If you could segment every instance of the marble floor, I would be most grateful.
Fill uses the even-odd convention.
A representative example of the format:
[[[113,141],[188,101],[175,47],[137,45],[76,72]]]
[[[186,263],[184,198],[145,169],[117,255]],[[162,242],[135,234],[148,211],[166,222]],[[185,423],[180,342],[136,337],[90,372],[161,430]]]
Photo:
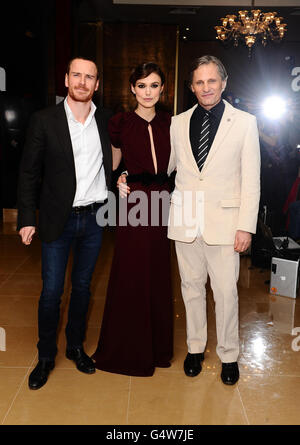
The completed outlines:
[[[174,294],[175,350],[172,366],[167,369],[157,369],[153,377],[141,378],[118,375],[98,371],[93,375],[82,375],[64,355],[65,346],[64,329],[68,304],[70,265],[67,272],[58,343],[59,351],[56,362],[56,367],[45,386],[36,392],[28,389],[28,376],[37,361],[37,314],[38,300],[41,287],[39,242],[36,238],[30,247],[23,246],[15,232],[7,227],[1,227],[0,235],[0,424],[5,425],[300,425],[300,300],[269,294],[270,271],[252,267],[249,256],[241,256],[241,271],[239,283],[240,307],[240,380],[234,387],[227,387],[220,380],[220,363],[215,351],[216,339],[213,296],[208,290],[208,342],[206,356],[201,374],[195,378],[185,377],[182,367],[186,353],[185,336],[185,316],[174,249],[172,254]],[[93,353],[97,344],[113,250],[113,232],[107,231],[92,283],[92,294],[85,347],[87,353]]]

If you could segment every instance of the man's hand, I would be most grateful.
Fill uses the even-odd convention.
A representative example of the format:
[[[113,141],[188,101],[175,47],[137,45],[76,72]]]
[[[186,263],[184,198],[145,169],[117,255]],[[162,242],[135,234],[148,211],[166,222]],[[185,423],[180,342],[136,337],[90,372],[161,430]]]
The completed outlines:
[[[249,247],[251,243],[251,238],[252,238],[250,233],[241,230],[237,230],[235,238],[234,249],[237,252],[241,253],[247,250]]]
[[[25,245],[30,245],[34,234],[36,230],[34,226],[27,226],[20,229],[19,233],[20,237],[21,235],[22,241]]]
[[[118,189],[119,187],[119,194],[121,198],[125,198],[130,192],[130,188],[127,184],[126,177],[128,176],[125,174],[121,174],[118,179],[117,184]]]

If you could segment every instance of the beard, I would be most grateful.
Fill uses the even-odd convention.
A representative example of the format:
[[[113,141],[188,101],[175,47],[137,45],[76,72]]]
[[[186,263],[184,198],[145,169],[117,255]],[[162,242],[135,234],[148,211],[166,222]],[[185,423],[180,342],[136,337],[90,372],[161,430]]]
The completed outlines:
[[[79,102],[85,103],[90,101],[92,99],[94,92],[95,91],[90,91],[89,89],[83,88],[69,88],[68,93],[72,100]]]

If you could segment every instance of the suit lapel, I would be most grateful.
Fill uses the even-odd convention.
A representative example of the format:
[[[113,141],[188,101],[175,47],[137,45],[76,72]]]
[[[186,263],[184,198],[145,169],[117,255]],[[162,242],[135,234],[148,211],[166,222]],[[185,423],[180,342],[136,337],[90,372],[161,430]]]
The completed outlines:
[[[106,177],[107,182],[111,181],[110,180],[109,177],[111,177],[109,173],[111,169],[111,145],[109,140],[107,131],[103,119],[101,111],[96,110],[95,115],[95,117],[98,129],[102,150],[103,156],[103,160]]]
[[[199,169],[194,156],[191,145],[190,138],[190,120],[193,113],[198,104],[196,104],[196,105],[187,111],[186,114],[183,124],[184,128],[183,129],[187,143],[186,146],[187,151],[187,155],[189,159],[190,165],[192,165],[195,170],[199,173]]]
[[[228,102],[224,101],[225,107],[223,115],[212,145],[210,149],[202,170],[203,173],[206,167],[213,158],[222,145],[222,142],[232,126],[234,122],[236,113],[234,108]]]
[[[196,105],[186,112],[185,118],[183,122],[185,138],[187,142],[186,147],[190,163],[196,171],[200,174],[204,172],[208,164],[213,158],[214,156],[221,147],[223,141],[226,135],[232,126],[235,119],[235,109],[229,103],[224,100],[225,106],[224,112],[218,129],[204,165],[201,172],[199,172],[198,166],[194,157],[190,141],[190,120],[193,113],[197,105]]]
[[[101,143],[101,147],[106,146],[107,142],[104,136],[103,127],[102,119],[101,118],[101,114],[100,112],[96,110],[95,114],[95,118],[97,125],[99,135]]]
[[[64,106],[64,102],[61,102],[57,107],[55,116],[57,121],[56,123],[57,135],[61,143],[61,146],[65,153],[67,159],[75,173],[75,167],[73,151],[69,128],[65,111]]]
[[[64,106],[64,102],[61,102],[56,108],[55,118],[56,120],[55,126],[60,144],[66,156],[67,160],[75,175],[75,166],[74,157],[71,138],[66,114]],[[107,131],[105,131],[105,124],[103,120],[101,111],[96,110],[95,115],[98,130],[102,148],[103,156],[103,160],[107,184],[110,185],[110,177],[112,159],[110,142],[108,136]]]

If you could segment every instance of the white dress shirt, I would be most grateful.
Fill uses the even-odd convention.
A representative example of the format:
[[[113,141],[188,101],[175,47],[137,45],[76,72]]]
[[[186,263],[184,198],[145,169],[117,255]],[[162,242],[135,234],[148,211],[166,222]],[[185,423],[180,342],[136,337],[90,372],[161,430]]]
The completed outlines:
[[[99,202],[104,201],[107,197],[107,189],[103,161],[103,155],[100,138],[96,121],[94,116],[96,109],[95,105],[92,101],[90,112],[84,124],[81,123],[76,120],[67,102],[67,97],[64,103],[72,144],[75,165],[76,179],[76,191],[74,199],[73,206],[85,206],[95,202]]]

